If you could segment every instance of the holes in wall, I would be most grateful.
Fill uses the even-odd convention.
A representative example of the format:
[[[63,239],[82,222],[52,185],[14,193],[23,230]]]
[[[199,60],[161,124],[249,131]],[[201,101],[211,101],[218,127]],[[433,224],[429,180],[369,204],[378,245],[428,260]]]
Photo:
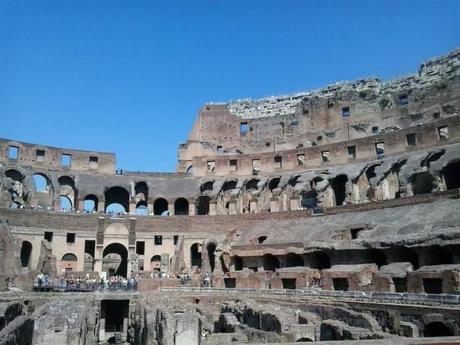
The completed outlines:
[[[258,239],[257,238],[259,244],[261,244],[265,242],[267,238],[267,236],[259,236]]]
[[[298,154],[297,157],[297,165],[300,166],[304,166],[305,164],[305,154]]]
[[[276,169],[281,169],[282,167],[282,157],[280,156],[275,156],[274,159],[274,164]]]
[[[278,177],[276,178],[272,178],[269,182],[268,187],[271,192],[278,187],[280,182],[280,178]]]
[[[145,241],[137,241],[136,244],[136,254],[139,255],[144,255],[145,253]]]
[[[66,236],[66,243],[75,243],[75,233],[67,233]]]
[[[348,279],[346,278],[332,278],[333,286],[334,290],[339,291],[347,291],[349,290],[349,286]]]
[[[154,245],[162,245],[162,236],[160,235],[155,235],[154,238]]]
[[[323,151],[322,150],[321,155],[322,162],[329,162],[330,160],[330,151]]]
[[[350,111],[350,107],[343,107],[342,110],[342,117],[347,118],[345,117],[350,117],[351,113]]]
[[[448,190],[458,188],[460,188],[460,161],[456,161],[456,162],[449,163],[442,171],[446,185],[446,189]]]
[[[207,161],[207,172],[209,173],[213,173],[215,171],[216,167],[215,161]]]
[[[237,161],[236,159],[232,159],[230,160],[229,161],[229,167],[231,172],[237,171]]]
[[[197,205],[196,203],[197,210],[197,214],[200,215],[207,215],[209,212],[210,197],[206,196],[200,196],[197,200]]]
[[[35,186],[35,191],[38,192],[48,192],[49,190],[49,186],[48,179],[45,175],[38,173],[33,175],[33,179]]]
[[[90,156],[89,159],[89,167],[94,169],[98,168],[99,158],[96,156]]]
[[[246,122],[241,122],[240,125],[240,136],[244,136],[248,133],[249,129],[248,123]]]
[[[48,241],[48,242],[52,242],[53,238],[53,232],[49,232],[47,230],[44,234],[44,239]]]
[[[377,159],[383,159],[385,156],[385,146],[383,141],[381,142],[376,142],[375,145],[375,150],[377,157]]]
[[[409,102],[408,96],[407,94],[403,94],[399,96],[399,105],[402,106],[407,106]]]
[[[36,152],[36,156],[35,158],[36,162],[43,162],[45,161],[45,157],[46,153],[45,150],[37,149]]]
[[[179,198],[175,201],[174,206],[174,214],[177,215],[188,215],[189,213],[189,203],[187,199],[183,198]]]
[[[200,190],[202,194],[203,193],[206,191],[212,191],[213,189],[213,187],[214,181],[208,181],[204,183],[200,186]]]
[[[348,146],[347,149],[347,154],[348,158],[352,160],[356,159],[356,146],[352,145],[354,146]]]
[[[253,159],[252,162],[252,171],[254,175],[257,175],[260,171],[260,160],[258,159]]]
[[[153,209],[154,207],[154,215],[168,215],[168,201],[163,198],[159,198],[154,201]]]
[[[173,238],[173,244],[176,245],[177,245],[177,244],[179,240],[179,236],[178,235],[174,235]]]

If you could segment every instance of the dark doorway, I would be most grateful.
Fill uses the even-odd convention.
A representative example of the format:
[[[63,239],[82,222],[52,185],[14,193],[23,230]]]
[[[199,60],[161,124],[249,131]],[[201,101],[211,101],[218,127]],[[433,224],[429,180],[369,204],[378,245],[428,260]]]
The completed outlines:
[[[425,327],[424,333],[424,337],[438,337],[449,336],[453,336],[453,335],[450,329],[442,322],[434,322],[427,324]]]
[[[188,215],[189,213],[189,204],[186,198],[180,198],[176,200],[174,204],[174,214],[177,215]]]
[[[310,267],[320,269],[320,270],[330,268],[331,264],[330,263],[329,255],[324,252],[314,252],[310,254],[307,254],[307,258],[309,259]]]
[[[224,282],[225,288],[236,288],[236,279],[234,278],[224,278]]]
[[[164,213],[168,211],[168,203],[165,199],[161,198],[154,200],[154,215],[164,215]]]
[[[280,280],[282,280],[282,283],[283,289],[296,289],[296,279],[294,278],[284,278]]]
[[[442,279],[438,278],[427,278],[423,279],[423,285],[425,293],[432,294],[442,294],[442,286],[443,282]]]
[[[275,269],[280,267],[280,264],[278,259],[273,255],[269,254],[265,254],[263,257],[263,267],[265,271],[275,271]]]
[[[434,180],[431,174],[427,172],[423,172],[414,175],[411,177],[410,182],[412,183],[412,187],[414,195],[424,194],[432,192]]]
[[[407,292],[407,278],[393,278],[394,288],[395,286],[395,292],[401,293],[403,292]]]
[[[460,188],[460,161],[457,162],[449,164],[443,169],[443,173],[447,190],[451,189]]]
[[[347,278],[332,278],[334,290],[339,291],[348,291],[349,287]]]
[[[210,198],[207,196],[200,196],[197,200],[196,206],[197,208],[197,214],[200,215],[207,215],[209,212],[209,208]]]
[[[207,249],[210,266],[211,272],[213,272],[215,267],[215,252],[216,246],[214,243],[210,243],[209,245],[208,243]]]
[[[190,250],[191,252],[191,266],[198,266],[200,269],[201,267],[202,260],[201,255],[201,248],[200,244],[196,243],[192,245]]]
[[[105,320],[105,332],[125,332],[124,325],[124,319],[128,319],[129,311],[129,300],[101,300],[101,318]]]
[[[286,255],[285,262],[285,267],[299,267],[304,266],[304,261],[301,255],[293,253],[289,253]]]
[[[335,197],[336,204],[337,206],[341,206],[345,200],[346,196],[346,182],[348,181],[348,177],[345,175],[340,175],[330,181],[331,186],[333,189]]]
[[[24,268],[30,268],[30,262],[32,249],[32,245],[31,243],[27,241],[23,241],[22,243],[20,256],[21,260],[21,266]]]

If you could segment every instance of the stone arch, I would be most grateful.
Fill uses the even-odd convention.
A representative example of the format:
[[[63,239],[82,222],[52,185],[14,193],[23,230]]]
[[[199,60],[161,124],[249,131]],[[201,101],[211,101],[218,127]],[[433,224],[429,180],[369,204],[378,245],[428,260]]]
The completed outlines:
[[[434,185],[434,179],[432,175],[428,172],[422,172],[412,175],[409,179],[410,183],[411,181],[412,187],[412,191],[414,195],[417,195],[424,194],[432,192]]]
[[[214,186],[214,181],[207,181],[203,183],[202,183],[200,187],[200,192],[203,193],[207,191],[212,191]]]
[[[84,212],[89,213],[98,211],[98,203],[99,201],[97,196],[93,194],[89,194],[85,196],[83,203],[83,208]]]
[[[60,186],[59,194],[60,198],[59,203],[60,208],[67,211],[73,209],[76,205],[77,195],[77,191],[76,191],[74,179],[68,176],[62,176],[58,178],[59,188]]]
[[[201,254],[202,246],[200,243],[194,243],[190,248],[190,257],[191,267],[196,266],[199,268],[201,268],[202,262],[202,258]]]
[[[72,210],[74,206],[73,205],[72,201],[68,196],[62,195],[59,198],[60,208],[61,210],[68,211]]]
[[[128,269],[128,250],[124,245],[120,243],[115,242],[106,246],[103,251],[103,266],[104,264],[103,270],[108,271],[109,275],[120,275],[126,277]],[[120,258],[120,262],[111,266],[112,262],[107,262],[112,259],[108,257],[111,254],[117,254]],[[108,270],[107,268],[107,264],[109,264]]]
[[[135,200],[137,204],[140,201],[148,202],[149,192],[149,189],[147,183],[143,181],[136,183],[134,188],[135,196]]]
[[[231,190],[236,189],[238,180],[226,180],[222,187],[222,191],[225,192]]]
[[[258,184],[260,181],[260,179],[253,178],[246,182],[245,186],[245,190],[250,191],[257,191],[258,189]]]
[[[153,205],[154,211],[154,215],[166,215],[168,211],[168,202],[166,199],[162,198],[157,198],[154,202],[154,207]]]
[[[266,254],[262,256],[263,263],[263,267],[265,271],[276,271],[274,270],[280,267],[280,263],[277,257],[271,254]]]
[[[129,194],[128,190],[123,187],[119,186],[115,186],[107,189],[105,193],[105,212],[109,211],[122,212],[128,212],[129,208]]]
[[[75,254],[71,253],[67,253],[62,256],[61,261],[78,261],[77,256]]]
[[[196,203],[197,210],[197,214],[200,215],[208,215],[209,213],[210,197],[208,196],[199,196]]]
[[[23,173],[15,169],[9,169],[4,172],[5,176],[10,178],[14,180],[22,183],[25,177]]]
[[[147,215],[149,214],[147,202],[145,200],[141,200],[137,202],[136,207],[135,213],[138,215]]]
[[[447,190],[451,189],[460,188],[460,160],[456,160],[458,161],[451,162],[445,167],[443,168],[442,172]]]
[[[274,189],[278,188],[280,181],[280,177],[275,177],[271,179],[270,180],[268,184],[268,189],[273,192]]]
[[[437,322],[432,322],[425,325],[424,330],[424,334],[423,332],[424,337],[436,337],[453,336],[453,333],[451,329],[444,323],[440,321],[435,321]]]
[[[50,183],[50,179],[46,174],[42,173],[38,172],[40,173],[34,173],[32,176],[34,183],[35,192],[44,193],[49,193],[51,184]]]
[[[304,266],[304,261],[301,255],[293,253],[287,253],[285,259],[285,267],[297,267]]]
[[[310,267],[322,270],[322,269],[326,269],[331,267],[331,264],[329,256],[326,252],[322,251],[315,251],[317,252],[308,253],[306,256],[308,260],[309,264]]]
[[[346,199],[346,184],[348,180],[348,179],[347,175],[341,174],[334,178],[334,179],[330,180],[330,184],[334,192],[335,201],[335,205],[337,206],[341,206],[344,202]]]
[[[174,214],[177,215],[188,215],[189,213],[189,203],[187,199],[183,198],[178,198],[174,203]]]
[[[28,241],[23,241],[21,247],[20,257],[21,263],[21,267],[26,268],[30,268],[31,263],[32,249],[33,249],[32,244]]]

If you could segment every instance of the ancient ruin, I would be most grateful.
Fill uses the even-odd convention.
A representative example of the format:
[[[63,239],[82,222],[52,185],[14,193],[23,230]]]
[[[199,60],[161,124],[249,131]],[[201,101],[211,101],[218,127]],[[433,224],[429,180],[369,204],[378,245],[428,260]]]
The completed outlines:
[[[0,314],[0,345],[35,344],[129,344],[144,345],[277,343],[346,340],[357,340],[361,344],[460,343],[460,242],[460,49],[422,64],[417,72],[399,80],[383,81],[374,78],[334,84],[315,91],[256,99],[204,104],[186,142],[179,145],[179,159],[176,173],[135,172],[118,169],[115,154],[52,147],[6,139],[0,140]]]

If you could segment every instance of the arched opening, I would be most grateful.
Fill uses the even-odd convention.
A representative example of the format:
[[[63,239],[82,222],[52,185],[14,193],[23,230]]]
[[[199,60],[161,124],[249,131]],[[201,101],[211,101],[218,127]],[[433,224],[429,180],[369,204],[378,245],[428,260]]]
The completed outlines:
[[[175,201],[174,206],[174,214],[177,215],[188,215],[189,213],[189,203],[187,199],[183,198],[179,198]]]
[[[442,171],[446,185],[447,190],[451,189],[460,188],[460,161],[456,161],[458,162],[449,163]]]
[[[146,183],[147,182],[139,182],[135,184],[135,198],[136,202],[142,201],[147,202],[148,200],[148,187]]]
[[[302,196],[301,203],[301,207],[306,208],[312,209],[317,207],[318,201],[318,193],[315,191],[308,191],[310,192],[303,193]]]
[[[28,241],[23,241],[22,243],[20,256],[21,262],[21,267],[26,268],[30,268],[31,257],[32,249],[32,244]]]
[[[200,268],[201,268],[202,259],[201,256],[201,244],[197,243],[194,243],[191,247],[190,251],[191,259],[191,267],[196,266]]]
[[[216,246],[214,243],[210,243],[207,245],[207,249],[210,266],[211,272],[213,272],[215,267],[215,254]]]
[[[149,214],[147,203],[146,201],[142,200],[136,204],[136,209],[135,211],[136,215],[141,215],[145,216]]]
[[[98,199],[95,195],[91,194],[89,195],[87,195],[84,200],[83,207],[85,213],[90,213],[97,212],[98,210]]]
[[[125,246],[119,243],[112,243],[105,247],[103,253],[103,271],[107,272],[109,277],[111,276],[118,275],[125,277],[127,276],[128,252]]]
[[[280,178],[276,177],[278,178],[272,178],[269,183],[268,186],[269,190],[273,192],[274,189],[278,188],[280,182]]]
[[[159,255],[155,255],[151,258],[150,263],[150,267],[151,271],[156,272],[162,271],[161,270],[161,256]]]
[[[440,265],[453,264],[453,257],[451,252],[447,249],[443,247],[437,246],[431,246],[424,248],[420,248],[420,255],[424,255],[421,258],[423,265]]]
[[[342,206],[346,198],[346,182],[348,181],[348,177],[345,175],[340,175],[333,179],[332,179],[330,183],[332,188],[334,192],[336,206]]]
[[[285,262],[285,267],[297,267],[304,266],[304,261],[301,255],[293,253],[289,253],[286,255]]]
[[[392,261],[397,262],[408,262],[412,264],[414,270],[418,269],[419,267],[419,261],[417,253],[411,248],[405,247],[396,247],[392,249],[391,248],[390,253],[393,257]]]
[[[414,195],[424,194],[429,193],[432,191],[434,182],[433,176],[428,172],[420,172],[422,173],[418,173],[411,176],[410,181],[412,184],[412,190]]]
[[[61,267],[66,273],[70,272],[78,270],[77,269],[77,260],[78,262],[77,256],[71,253],[67,253],[66,255],[65,253],[61,259]]]
[[[34,182],[35,188],[35,192],[45,193],[49,192],[49,179],[46,175],[39,173],[37,173],[32,176]]]
[[[186,168],[186,173],[192,173],[193,169],[193,166],[191,165]]]
[[[375,249],[369,249],[371,250],[367,250],[366,255],[367,262],[371,263],[375,263],[379,268],[382,266],[387,264],[387,259],[385,255],[382,251]]]
[[[213,189],[213,187],[214,181],[208,181],[204,183],[200,186],[200,190],[202,194],[204,192],[207,191],[212,191]]]
[[[159,198],[154,201],[154,215],[166,215],[166,214],[168,210],[168,201],[163,198]]]
[[[105,212],[127,212],[129,209],[129,192],[123,187],[116,186],[108,189],[105,193]]]
[[[235,180],[229,180],[231,181],[227,181],[223,184],[222,191],[225,192],[231,190],[236,189],[237,183],[237,181]]]
[[[326,269],[331,267],[330,259],[328,255],[324,252],[320,251],[316,252],[315,252],[307,254],[308,261],[309,263],[311,268],[314,268],[322,270],[322,269]]]
[[[312,342],[314,341],[309,338],[303,337],[301,338],[300,338],[295,342]]]
[[[14,180],[15,181],[22,182],[24,179],[24,175],[20,172],[16,170],[12,169],[10,169],[5,171],[5,176],[10,178]]]
[[[436,321],[438,322],[432,322],[425,325],[424,333],[424,337],[436,337],[453,336],[453,334],[451,330],[442,322]]]
[[[72,202],[69,197],[62,195],[60,197],[60,209],[63,211],[71,211],[73,207]]]
[[[260,180],[258,179],[250,179],[246,184],[245,189],[248,191],[254,191],[258,190],[258,184]]]
[[[209,212],[210,197],[206,196],[199,196],[197,200],[197,214],[200,215],[207,215]]]
[[[291,177],[289,181],[289,185],[292,187],[295,187],[299,181],[301,176],[300,175],[296,175],[296,176]]]
[[[259,236],[257,239],[259,244],[261,244],[266,241],[267,237],[268,236]]]
[[[276,271],[274,270],[280,267],[280,263],[278,259],[278,258],[273,255],[269,254],[266,254],[262,256],[263,262],[263,267],[265,271]]]
[[[243,269],[243,262],[242,258],[236,255],[232,257],[234,267],[235,271],[239,271]]]

